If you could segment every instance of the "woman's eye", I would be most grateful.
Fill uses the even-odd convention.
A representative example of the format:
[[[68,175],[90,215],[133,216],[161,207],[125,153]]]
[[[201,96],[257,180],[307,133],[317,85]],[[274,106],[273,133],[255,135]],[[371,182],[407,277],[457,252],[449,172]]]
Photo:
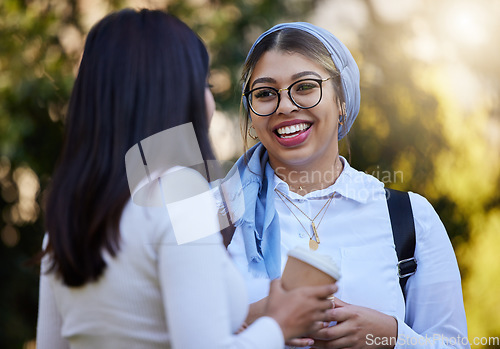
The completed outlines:
[[[259,99],[268,99],[276,97],[276,91],[275,91],[271,89],[259,89],[253,93],[254,98]]]
[[[295,89],[298,92],[306,92],[314,89],[318,87],[318,84],[311,82],[305,82],[297,85]]]

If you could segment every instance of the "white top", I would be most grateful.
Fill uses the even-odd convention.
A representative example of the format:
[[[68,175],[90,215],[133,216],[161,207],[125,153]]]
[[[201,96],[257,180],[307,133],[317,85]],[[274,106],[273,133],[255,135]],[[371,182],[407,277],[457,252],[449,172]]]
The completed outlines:
[[[248,301],[244,283],[224,248],[220,234],[213,235],[187,244],[177,245],[169,219],[164,208],[143,208],[129,202],[123,211],[120,227],[121,237],[120,250],[116,258],[105,256],[108,266],[98,282],[75,288],[67,288],[52,274],[42,274],[40,284],[40,299],[38,319],[37,349],[82,348],[158,348],[191,349],[208,348],[243,348],[254,349],[283,347],[284,341],[281,329],[273,318],[263,317],[239,335],[234,335],[246,317],[248,309]],[[42,262],[42,272],[47,270],[49,260],[47,256]],[[213,221],[204,224],[218,224],[215,216]],[[196,219],[196,212],[191,212],[191,219]]]
[[[418,263],[417,273],[410,277],[406,286],[406,308],[397,273],[397,258],[383,184],[374,177],[355,170],[342,158],[344,169],[338,179],[331,187],[309,193],[303,197],[289,190],[288,185],[276,176],[274,186],[287,196],[311,218],[315,216],[334,192],[334,197],[320,225],[321,214],[315,222],[320,240],[318,252],[330,255],[340,267],[342,277],[338,282],[339,290],[335,296],[348,303],[371,308],[395,317],[398,322],[398,343],[396,348],[405,348],[407,344],[416,344],[420,348],[442,348],[446,347],[437,337],[451,338],[450,342],[461,341],[456,348],[469,347],[468,345],[461,346],[462,338],[468,336],[461,287],[461,279],[453,249],[444,227],[437,214],[427,200],[418,194],[409,193],[415,222],[416,238],[415,257]],[[297,246],[308,247],[309,237],[281,199],[275,195],[275,207],[279,216],[281,235],[281,259],[282,271],[286,263],[287,252]],[[270,280],[256,277],[249,272],[241,230],[237,228],[229,248],[229,252],[245,279],[251,302],[255,302],[268,294]],[[312,235],[310,221],[286,200],[288,206]]]

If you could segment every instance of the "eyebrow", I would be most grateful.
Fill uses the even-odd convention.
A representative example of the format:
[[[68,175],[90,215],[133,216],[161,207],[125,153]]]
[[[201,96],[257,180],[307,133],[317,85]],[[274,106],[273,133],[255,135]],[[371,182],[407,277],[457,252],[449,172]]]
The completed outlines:
[[[322,79],[321,75],[313,71],[304,71],[302,72],[297,73],[293,75],[292,74],[292,79],[295,80],[305,76],[312,75],[314,75],[321,79]]]
[[[304,71],[295,74],[291,76],[291,80],[296,80],[302,77],[312,75],[316,76],[321,79],[322,79],[321,75],[313,71]],[[260,77],[262,78],[258,78],[252,83],[251,88],[252,88],[256,85],[254,84],[263,83],[276,83],[276,80],[270,77]]]
[[[255,84],[260,83],[276,83],[276,80],[272,78],[268,77],[261,77],[263,78],[258,78],[252,83],[251,88],[253,88]]]

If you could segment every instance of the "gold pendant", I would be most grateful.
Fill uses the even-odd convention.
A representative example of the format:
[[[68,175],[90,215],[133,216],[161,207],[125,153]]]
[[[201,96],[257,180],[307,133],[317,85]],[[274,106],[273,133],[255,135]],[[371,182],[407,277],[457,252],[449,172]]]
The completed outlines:
[[[310,238],[309,244],[309,248],[314,251],[316,251],[317,250],[319,246],[317,242],[315,240],[311,239]]]
[[[312,221],[311,224],[315,239],[319,245],[320,242],[319,237],[316,226],[315,225],[314,221]]]

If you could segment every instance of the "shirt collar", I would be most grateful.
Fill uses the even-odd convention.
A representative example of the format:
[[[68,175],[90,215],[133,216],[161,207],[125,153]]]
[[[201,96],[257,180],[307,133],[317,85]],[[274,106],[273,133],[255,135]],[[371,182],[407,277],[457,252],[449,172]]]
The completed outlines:
[[[299,200],[318,199],[323,199],[335,192],[335,196],[339,196],[362,203],[366,203],[370,201],[381,197],[385,197],[384,184],[374,177],[363,172],[355,170],[344,157],[340,156],[343,165],[343,169],[340,175],[337,179],[334,184],[324,189],[314,191],[303,196],[291,191],[287,183],[282,180],[274,173],[274,188],[279,190],[291,198]]]

